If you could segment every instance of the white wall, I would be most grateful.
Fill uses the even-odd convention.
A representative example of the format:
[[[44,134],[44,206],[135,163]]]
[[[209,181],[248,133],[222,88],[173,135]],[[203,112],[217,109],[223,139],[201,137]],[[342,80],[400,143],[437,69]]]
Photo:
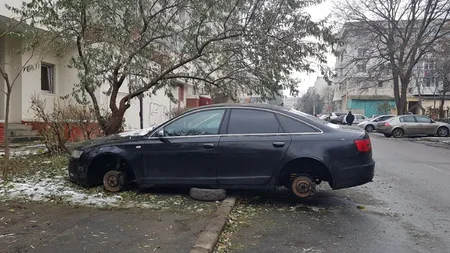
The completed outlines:
[[[20,74],[22,64],[22,60],[20,55],[12,54],[11,52],[16,50],[20,50],[21,46],[21,41],[8,36],[3,38],[4,40],[4,46],[3,50],[4,58],[4,69],[9,76],[10,83],[14,86],[11,94],[10,107],[9,118],[9,122],[20,122],[21,118],[21,109],[22,107],[21,102],[22,84],[22,80],[20,76],[14,81],[17,75]],[[6,96],[5,99],[6,102]]]

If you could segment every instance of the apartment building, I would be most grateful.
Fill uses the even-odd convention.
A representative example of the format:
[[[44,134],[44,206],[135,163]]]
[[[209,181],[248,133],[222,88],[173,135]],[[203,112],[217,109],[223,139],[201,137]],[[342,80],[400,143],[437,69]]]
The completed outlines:
[[[394,97],[391,70],[392,68],[388,62],[375,56],[378,54],[376,46],[379,43],[373,42],[373,36],[368,36],[370,32],[366,30],[360,25],[347,25],[341,30],[340,37],[345,42],[338,50],[340,53],[337,59],[335,67],[336,72],[333,81],[334,93],[333,100],[341,111],[352,111],[370,116],[374,114],[397,113]],[[435,116],[436,112],[435,108],[439,106],[443,84],[435,74],[437,55],[426,55],[416,66],[409,86],[407,99],[408,103],[408,111],[419,114],[423,113],[419,105],[420,103],[429,115]],[[447,116],[448,114],[448,107],[450,107],[450,94],[444,95],[444,109]]]

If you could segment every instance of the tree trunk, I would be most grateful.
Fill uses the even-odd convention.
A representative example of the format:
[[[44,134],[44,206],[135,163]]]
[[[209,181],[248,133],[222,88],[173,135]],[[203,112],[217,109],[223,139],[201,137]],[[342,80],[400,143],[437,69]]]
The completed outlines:
[[[126,109],[125,108],[127,107],[124,107],[114,111],[109,118],[105,120],[105,125],[102,126],[105,135],[110,135],[118,133],[120,131]]]
[[[400,108],[402,107],[401,103],[401,99],[399,85],[400,85],[398,76],[395,70],[393,70],[393,73],[394,97],[397,109],[397,114],[400,115],[402,114]]]
[[[400,115],[404,115],[408,113],[407,110],[407,90],[409,83],[409,77],[404,77],[406,78],[401,78],[400,81],[401,86],[400,93],[399,101],[397,107],[397,114]]]
[[[11,92],[12,90],[8,87],[7,86],[6,103],[5,113],[4,130],[4,146],[5,154],[4,159],[3,178],[6,182],[7,178],[8,180],[9,168],[10,151],[9,142],[8,130],[10,105]]]

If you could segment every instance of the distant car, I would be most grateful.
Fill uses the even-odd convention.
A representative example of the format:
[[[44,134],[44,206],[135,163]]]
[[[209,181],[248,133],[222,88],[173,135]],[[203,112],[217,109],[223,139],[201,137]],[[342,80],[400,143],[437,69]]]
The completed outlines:
[[[358,123],[357,126],[364,129],[368,132],[372,132],[376,130],[377,123],[380,122],[387,120],[393,117],[396,117],[393,115],[382,115],[377,117],[369,119],[365,121]]]
[[[420,115],[403,115],[401,116],[397,116],[387,120],[387,121],[377,123],[377,131],[384,134],[387,137],[391,137],[400,138],[406,135],[408,136],[427,135],[434,136],[445,137],[449,136],[450,130],[450,124],[442,122],[437,122],[433,120],[426,116]]]
[[[337,121],[338,117],[343,116],[344,116],[348,113],[342,112],[333,112],[329,114],[329,121],[332,123],[336,124],[338,123]]]
[[[352,129],[345,129],[310,115],[295,110],[275,106],[251,104],[225,104],[198,107],[164,123],[151,130],[128,132],[93,140],[76,147],[72,153],[68,168],[70,180],[84,186],[93,186],[103,184],[106,190],[116,192],[133,185],[142,188],[162,185],[233,189],[273,188],[278,185],[287,187],[296,197],[303,198],[311,196],[314,192],[316,184],[327,181],[333,189],[347,188],[367,183],[373,179],[375,162],[372,158],[372,147],[369,135],[364,131]]]
[[[344,124],[346,115],[342,115],[338,116],[336,120],[336,124]]]
[[[327,120],[330,116],[326,114],[324,114],[318,117],[322,120]]]

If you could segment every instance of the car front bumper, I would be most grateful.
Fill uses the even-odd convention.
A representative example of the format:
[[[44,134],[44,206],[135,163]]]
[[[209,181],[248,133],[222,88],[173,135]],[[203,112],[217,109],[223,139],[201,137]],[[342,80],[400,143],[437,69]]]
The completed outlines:
[[[69,162],[68,168],[69,176],[69,180],[74,183],[84,186],[88,186],[87,169],[83,164],[82,164],[80,159],[77,159],[71,158]]]
[[[332,187],[334,190],[337,189],[347,188],[356,186],[371,182],[374,177],[375,162],[374,161],[369,164],[365,165],[361,165],[343,168],[338,170],[333,173],[333,183]]]

